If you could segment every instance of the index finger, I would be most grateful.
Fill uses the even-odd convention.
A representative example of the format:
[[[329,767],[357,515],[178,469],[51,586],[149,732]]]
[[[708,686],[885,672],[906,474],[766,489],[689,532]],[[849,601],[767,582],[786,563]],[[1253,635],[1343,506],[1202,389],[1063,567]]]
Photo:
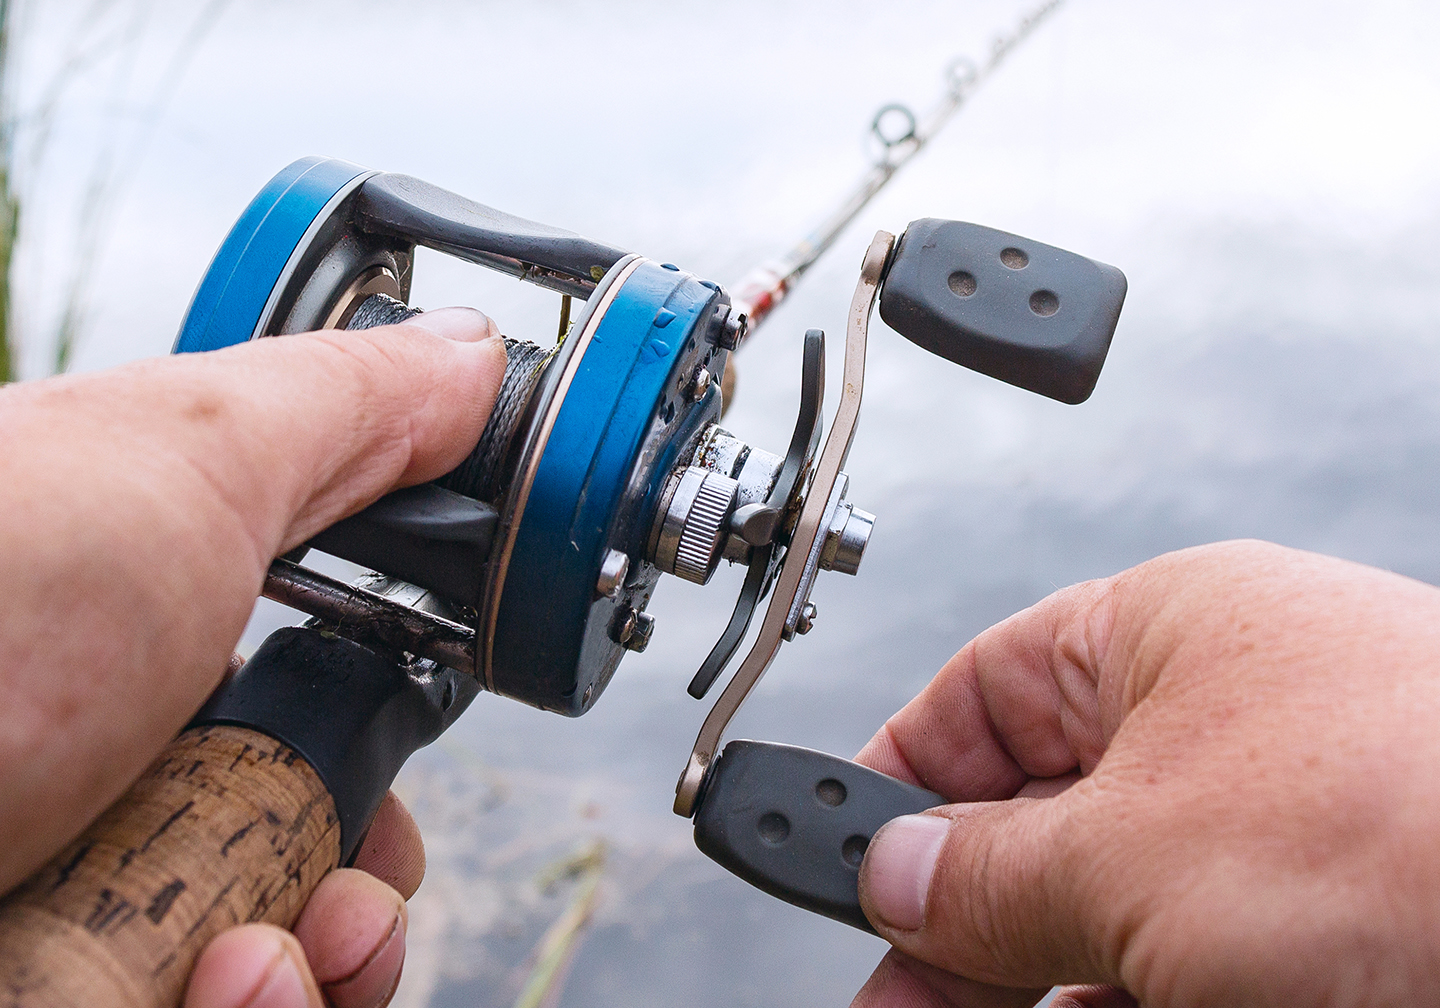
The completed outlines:
[[[936,792],[953,801],[987,801],[1013,797],[1030,781],[1089,771],[1105,751],[1097,688],[1100,662],[1107,648],[1114,620],[1112,578],[1067,587],[980,634],[951,659],[919,695],[887,721],[856,758],[860,763]]]

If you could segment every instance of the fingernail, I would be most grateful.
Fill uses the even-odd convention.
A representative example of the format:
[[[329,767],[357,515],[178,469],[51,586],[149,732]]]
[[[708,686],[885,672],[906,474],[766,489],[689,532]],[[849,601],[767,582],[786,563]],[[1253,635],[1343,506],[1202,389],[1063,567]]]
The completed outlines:
[[[310,1008],[313,1002],[298,966],[284,945],[280,944],[278,951],[270,962],[269,971],[255,992],[240,1008]]]
[[[919,929],[924,922],[926,903],[938,857],[949,831],[950,820],[939,816],[923,815],[907,815],[891,820],[876,833],[867,850],[862,869],[862,880],[869,910],[880,918],[880,922],[898,930],[911,931]]]
[[[421,328],[452,341],[479,342],[493,335],[491,322],[488,317],[476,309],[465,307],[448,307],[424,312],[407,320],[407,324]]]
[[[328,1001],[335,1008],[368,1008],[385,1003],[398,985],[405,955],[405,925],[402,915],[397,915],[392,926],[384,938],[356,969],[346,976],[321,985]]]

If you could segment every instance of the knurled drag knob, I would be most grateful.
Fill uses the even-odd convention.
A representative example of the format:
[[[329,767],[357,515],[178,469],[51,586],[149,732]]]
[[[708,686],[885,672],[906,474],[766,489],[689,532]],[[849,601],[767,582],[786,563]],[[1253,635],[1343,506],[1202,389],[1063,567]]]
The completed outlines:
[[[706,584],[718,566],[738,496],[738,481],[713,471],[698,467],[687,467],[677,477],[673,477],[662,505],[653,552],[655,566],[697,584]]]

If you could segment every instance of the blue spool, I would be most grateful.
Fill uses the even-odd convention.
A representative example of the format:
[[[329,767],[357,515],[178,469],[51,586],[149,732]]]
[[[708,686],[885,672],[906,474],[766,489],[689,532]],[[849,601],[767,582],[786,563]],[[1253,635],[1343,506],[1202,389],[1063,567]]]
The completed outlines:
[[[210,351],[250,340],[255,334],[267,304],[292,255],[312,225],[326,217],[326,209],[374,172],[342,160],[308,156],[291,164],[274,177],[253,200],[226,237],[197,290],[173,349],[177,353]]]
[[[493,645],[494,686],[502,694],[551,697],[559,713],[582,714],[618,664],[619,652],[609,662],[584,659],[615,648],[609,639],[609,620],[618,603],[593,597],[606,550],[631,546],[615,536],[627,523],[622,500],[655,424],[672,424],[678,429],[663,440],[664,457],[643,461],[650,475],[638,513],[650,511],[685,437],[681,427],[696,427],[713,410],[684,410],[673,376],[696,354],[695,332],[717,294],[689,275],[642,260],[610,304],[582,358],[539,463],[509,565]]]

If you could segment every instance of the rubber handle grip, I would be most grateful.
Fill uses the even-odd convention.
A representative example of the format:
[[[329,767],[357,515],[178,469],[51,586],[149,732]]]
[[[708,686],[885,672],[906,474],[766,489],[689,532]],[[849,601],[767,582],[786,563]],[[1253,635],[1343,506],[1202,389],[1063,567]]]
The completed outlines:
[[[895,250],[880,299],[880,316],[891,327],[922,348],[968,368],[1062,402],[1077,404],[1087,399],[1097,382],[1115,331],[1127,289],[1126,277],[1116,268],[1028,238],[969,223],[928,218],[910,223]]]
[[[340,862],[341,832],[334,804],[316,772],[294,750],[252,729],[221,724],[190,729],[171,743],[134,786],[77,839],[0,903],[0,986],[7,1008],[91,1008],[100,1005],[134,1008],[170,1008],[179,1004],[195,959],[215,935],[241,922],[262,921],[290,928],[319,881]]]
[[[949,803],[941,796],[831,754],[776,743],[739,740],[730,742],[712,764],[705,781],[695,817],[694,840],[701,851],[744,880],[789,903],[873,933],[860,905],[858,891],[859,868],[870,840],[883,824],[894,818]]]

